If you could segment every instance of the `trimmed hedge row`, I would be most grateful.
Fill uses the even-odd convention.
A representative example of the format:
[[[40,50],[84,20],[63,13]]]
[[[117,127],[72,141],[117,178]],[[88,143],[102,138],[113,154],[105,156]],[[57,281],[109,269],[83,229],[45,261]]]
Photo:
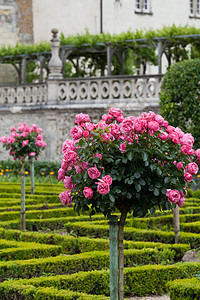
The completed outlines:
[[[5,239],[12,240],[28,242],[32,242],[49,244],[58,245],[62,246],[64,253],[73,254],[94,251],[100,251],[109,250],[109,239],[93,239],[85,237],[78,237],[56,234],[52,234],[28,232],[23,232],[15,230],[5,230],[0,227],[0,237]],[[124,244],[124,249],[138,249],[149,248],[161,250],[167,250],[165,249],[174,250],[175,254],[174,260],[177,261],[181,260],[186,251],[190,250],[190,246],[186,244],[168,244],[149,242],[143,242],[139,241],[135,242],[131,241],[126,241],[125,239]]]
[[[126,225],[124,226],[131,227],[146,229],[150,229],[153,227],[160,228],[167,225],[168,229],[168,231],[172,225],[173,227],[174,221],[174,219],[172,213],[171,215],[159,216],[155,217],[141,218],[137,218],[127,219],[126,221]],[[180,222],[184,223],[193,221],[198,220],[200,219],[200,213],[199,215],[200,209],[200,208],[190,207],[190,210],[192,210],[193,214],[182,214],[179,216]]]
[[[94,250],[99,250],[97,251],[105,250],[109,250],[109,239],[93,239],[85,237],[77,237],[57,234],[53,234],[28,232],[23,232],[15,230],[5,230],[1,228],[0,231],[0,237],[5,239],[18,240],[22,241],[31,242],[51,244],[60,245],[63,247],[63,251],[73,253],[75,248],[78,253],[83,252],[88,252]],[[124,249],[131,249],[156,248],[160,250],[167,248],[174,250],[176,253],[176,260],[181,259],[185,252],[189,250],[190,246],[186,244],[167,244],[151,242],[143,242],[139,241],[135,242],[131,241],[126,241],[125,239],[124,244]]]
[[[167,285],[169,281],[185,277],[190,278],[196,274],[200,269],[200,265],[197,263],[177,263],[177,264],[165,266],[159,265],[154,265],[140,266],[132,268],[124,268],[124,287],[125,295],[144,296],[151,294],[161,294],[167,292]],[[20,293],[18,286],[35,286],[38,290],[42,287],[46,287],[51,286],[51,288],[71,290],[79,292],[86,292],[90,294],[100,294],[109,295],[109,270],[102,270],[100,271],[84,272],[68,275],[60,275],[28,279],[30,280],[20,280],[6,281],[0,284],[0,295],[7,295],[11,291],[16,292],[16,290]],[[2,299],[8,299],[7,297]],[[96,299],[94,295],[94,299]]]
[[[60,203],[54,203],[44,204],[46,203],[37,204],[37,203],[33,205],[34,204],[27,205],[27,202],[26,204],[26,212],[34,209],[35,210],[39,210],[41,211],[45,209],[54,209],[63,208],[63,205]],[[1,207],[0,205],[0,213],[2,212],[19,211],[20,211],[20,203],[17,205],[11,205],[13,204],[9,202],[7,205],[7,207]]]
[[[68,290],[59,290],[51,287],[43,288],[37,288],[31,285],[27,285],[19,284],[13,285],[9,282],[6,282],[9,284],[4,284],[4,285],[0,287],[0,299],[3,300],[9,300],[13,299],[22,300],[34,300],[32,299],[39,300],[86,300],[109,300],[109,298],[105,296],[90,295],[82,293],[75,292]]]
[[[89,216],[78,216],[74,215],[74,217],[66,216],[67,217],[51,218],[46,218],[44,219],[40,218],[40,214],[38,219],[26,219],[26,229],[31,231],[48,230],[55,230],[64,229],[65,223],[70,221],[71,222],[77,222],[77,220],[83,221],[87,222],[91,220]],[[11,221],[6,221],[0,222],[0,226],[5,228],[6,229],[19,229],[20,227],[20,219],[18,218]],[[93,220],[97,220],[105,217],[101,215],[95,215],[97,216],[93,216]],[[74,214],[76,214],[75,211]],[[63,208],[66,209],[68,208]]]
[[[26,200],[32,199],[33,201],[37,200],[40,203],[46,201],[53,203],[52,202],[60,201],[58,194],[56,195],[39,195],[33,194],[35,195],[30,194],[26,194]],[[2,205],[6,206],[4,201],[10,201],[14,199],[20,201],[21,197],[21,193],[15,194],[17,193],[0,193],[1,198],[0,199],[1,203],[1,207]]]
[[[52,256],[57,256],[61,254],[62,252],[62,247],[58,245],[51,245],[39,244],[32,242],[20,242],[4,240],[0,240],[0,261],[6,261],[21,260],[37,258],[42,258]]]
[[[185,223],[181,223],[180,226],[181,230],[183,230],[187,232],[196,233],[200,233],[200,221],[196,221],[198,222]]]
[[[126,240],[139,241],[147,241],[165,243],[170,244],[174,244],[175,236],[174,232],[168,232],[156,230],[150,230],[131,228],[125,227],[124,232],[124,237]],[[89,236],[97,238],[108,238],[109,234],[109,229],[107,225],[102,225],[82,224],[80,221],[75,223],[65,223],[65,227],[68,232],[72,232],[77,235],[84,236]],[[189,244],[191,248],[198,248],[200,243],[200,234],[180,232],[179,243]]]
[[[26,214],[26,219],[33,219],[40,218],[38,219],[53,218],[57,218],[69,216],[78,216],[78,213],[71,207],[61,207],[63,208],[52,209],[40,211],[36,210],[27,211]],[[1,223],[3,221],[14,220],[19,219],[20,215],[20,212],[11,211],[11,212],[2,212],[0,214],[0,219]]]
[[[190,279],[183,279],[175,280],[171,282],[168,283],[167,286],[170,293],[170,299],[173,300],[199,300],[200,298],[200,280],[197,278],[192,278]]]
[[[83,271],[98,270],[105,268],[109,268],[109,262],[110,260],[109,251],[94,251],[92,252],[86,252],[81,254],[69,255],[65,256],[61,255],[54,257],[49,257],[37,259],[22,260],[18,260],[5,262],[0,262],[0,279],[3,280],[6,278],[30,278],[34,276],[38,277],[45,273],[58,274],[70,274],[75,273],[79,271]],[[172,263],[175,256],[175,251],[171,249],[165,249],[160,250],[148,248],[142,249],[132,249],[124,250],[124,256],[125,254],[124,263],[125,267],[131,267],[137,265],[167,263]]]

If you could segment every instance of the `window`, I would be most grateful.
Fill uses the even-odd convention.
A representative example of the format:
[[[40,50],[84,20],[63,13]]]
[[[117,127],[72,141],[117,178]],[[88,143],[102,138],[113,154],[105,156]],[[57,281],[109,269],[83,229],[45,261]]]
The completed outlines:
[[[200,18],[200,0],[190,0],[190,17],[196,18],[194,17]]]
[[[137,13],[146,14],[150,14],[150,0],[135,0],[135,12]]]

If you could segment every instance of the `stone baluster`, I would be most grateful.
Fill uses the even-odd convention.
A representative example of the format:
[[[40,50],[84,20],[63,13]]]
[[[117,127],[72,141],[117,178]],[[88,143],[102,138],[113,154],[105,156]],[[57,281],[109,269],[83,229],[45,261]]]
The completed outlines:
[[[48,79],[61,79],[63,78],[62,73],[62,61],[60,58],[59,53],[60,47],[60,43],[57,37],[58,30],[56,29],[52,29],[51,32],[53,33],[53,37],[51,41],[51,49],[52,55],[48,65],[50,72]]]
[[[58,100],[57,93],[58,80],[59,80],[63,79],[62,68],[62,61],[59,55],[60,45],[59,39],[57,37],[58,30],[56,29],[52,29],[51,31],[53,35],[53,37],[51,41],[51,49],[52,55],[48,65],[50,73],[49,73],[47,82],[48,86],[48,99],[47,104],[57,104]]]

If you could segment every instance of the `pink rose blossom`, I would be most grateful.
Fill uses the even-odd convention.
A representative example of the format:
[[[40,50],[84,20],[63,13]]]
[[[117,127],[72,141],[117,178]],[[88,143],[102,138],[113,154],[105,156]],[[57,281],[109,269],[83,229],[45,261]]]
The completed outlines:
[[[128,135],[134,130],[134,122],[130,120],[127,118],[123,120],[121,124],[120,122],[120,129],[123,134]]]
[[[155,117],[155,121],[159,123],[160,126],[163,126],[164,122],[164,118],[160,115],[156,115]]]
[[[59,181],[63,181],[65,177],[65,170],[61,168],[58,170],[58,179]]]
[[[140,121],[136,121],[134,124],[134,130],[138,132],[141,132],[143,128],[143,127]]]
[[[177,204],[180,208],[185,202],[185,198],[183,197],[181,197],[179,201],[178,200]]]
[[[69,139],[68,139],[63,143],[62,148],[62,150],[63,156],[67,150],[71,150],[74,151],[75,149],[75,141],[73,141]]]
[[[121,144],[119,150],[122,152],[120,153],[124,153],[126,148],[126,142],[125,142]]]
[[[188,182],[192,181],[193,177],[191,173],[186,172],[184,175],[184,178],[186,182]]]
[[[7,140],[7,145],[9,145],[15,142],[15,138],[13,137],[8,137]]]
[[[87,130],[83,132],[83,135],[86,139],[89,135],[89,130],[88,132]]]
[[[25,139],[28,135],[28,133],[27,132],[24,132],[20,135],[23,136]]]
[[[111,138],[112,137],[111,134],[110,134],[106,132],[102,134],[101,137],[104,141],[109,141]]]
[[[183,163],[182,162],[178,162],[176,165],[179,170],[183,168]]]
[[[107,176],[102,177],[102,180],[109,185],[113,184],[112,183],[112,177],[109,175],[105,175]]]
[[[0,136],[0,142],[5,143],[7,142],[7,137],[6,136],[2,136],[1,138]]]
[[[75,123],[80,124],[86,122],[90,122],[90,118],[88,114],[85,114],[81,113],[76,115]]]
[[[109,116],[110,115],[116,118],[121,117],[123,116],[122,111],[118,108],[110,108],[109,112]]]
[[[150,121],[149,123],[148,121],[148,129],[155,131],[154,132],[159,130],[160,128],[160,126],[158,122],[154,121]]]
[[[29,155],[31,157],[33,157],[37,154],[34,152],[30,152]]]
[[[178,133],[174,131],[174,132],[171,133],[171,138],[173,143],[178,144],[179,144],[179,134]]]
[[[110,189],[109,184],[108,184],[104,182],[99,182],[97,188],[98,192],[103,195],[109,193]]]
[[[177,203],[180,199],[180,194],[178,190],[167,190],[166,196],[167,194],[168,198],[168,201],[172,203]]]
[[[195,152],[195,154],[199,160],[200,158],[200,149],[197,149]]]
[[[187,173],[188,172],[191,174],[197,174],[198,170],[198,165],[194,162],[190,163],[186,166]]]
[[[43,138],[43,137],[40,133],[37,137],[38,140],[42,140]]]
[[[39,147],[43,147],[41,148],[46,147],[46,143],[42,140],[36,140],[35,145]]]
[[[192,148],[194,142],[194,138],[193,137],[190,133],[188,133],[184,134],[184,135],[180,140],[181,145],[186,145],[190,148]]]
[[[92,179],[97,179],[101,174],[99,170],[98,170],[96,166],[94,167],[92,167],[87,170],[88,172],[89,177]]]
[[[65,159],[67,163],[75,164],[76,162],[77,154],[76,152],[71,150],[67,150],[64,154],[64,159]]]
[[[113,124],[113,122],[110,126],[110,133],[116,138],[117,138],[121,135],[120,126],[117,124]]]
[[[83,135],[84,130],[83,129],[82,127],[78,125],[78,126],[73,127],[70,132],[71,137],[75,140],[76,140],[80,139]]]
[[[86,198],[91,199],[93,196],[93,190],[92,189],[88,187],[84,187],[83,193],[85,197]]]
[[[167,125],[166,131],[171,134],[175,129],[176,128],[170,125],[168,127]]]
[[[71,176],[65,176],[64,180],[63,181],[64,185],[66,189],[72,191],[74,187],[74,186],[71,180]]]
[[[16,131],[16,128],[13,126],[10,127],[10,132]]]
[[[22,143],[23,147],[27,145],[29,142],[29,140],[24,140]]]
[[[63,191],[63,192],[59,194],[59,197],[63,205],[67,205],[72,204],[72,200],[71,196],[70,191]]]
[[[181,152],[186,155],[188,155],[188,153],[191,148],[189,146],[185,145],[184,144],[181,148]]]
[[[86,129],[90,132],[94,130],[96,126],[95,124],[91,123],[87,123],[86,125]]]
[[[97,154],[93,155],[94,158],[97,157],[100,159],[102,159],[102,155],[99,153],[95,153]]]

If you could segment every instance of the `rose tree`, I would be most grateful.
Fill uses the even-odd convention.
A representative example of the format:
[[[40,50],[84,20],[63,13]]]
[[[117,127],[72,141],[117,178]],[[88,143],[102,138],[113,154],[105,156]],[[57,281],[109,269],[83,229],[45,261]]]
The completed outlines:
[[[74,203],[76,211],[90,211],[90,215],[101,212],[108,217],[117,210],[121,213],[119,225],[119,268],[121,281],[119,295],[119,300],[123,299],[123,247],[120,243],[123,239],[123,226],[128,212],[139,218],[149,212],[154,213],[156,209],[169,210],[176,206],[182,206],[185,200],[186,190],[186,183],[192,181],[193,177],[198,171],[197,163],[200,159],[200,149],[194,151],[193,146],[194,140],[190,133],[185,133],[177,127],[170,126],[163,117],[152,112],[142,114],[138,117],[124,117],[120,109],[111,107],[108,114],[103,115],[99,123],[95,124],[90,121],[89,115],[81,113],[76,116],[75,125],[71,130],[71,139],[67,139],[63,144],[62,150],[63,156],[61,167],[58,172],[58,179],[63,181],[66,190],[59,195],[63,205]]]
[[[3,144],[3,148],[9,150],[9,154],[15,159],[13,160],[20,159],[22,163],[21,172],[21,229],[25,230],[25,197],[24,166],[26,157],[31,158],[35,157],[37,159],[41,151],[45,149],[46,144],[43,140],[43,136],[41,135],[42,129],[35,124],[33,124],[30,126],[25,123],[19,123],[16,129],[13,125],[10,129],[11,135],[8,137],[4,136],[0,137],[0,140]]]

